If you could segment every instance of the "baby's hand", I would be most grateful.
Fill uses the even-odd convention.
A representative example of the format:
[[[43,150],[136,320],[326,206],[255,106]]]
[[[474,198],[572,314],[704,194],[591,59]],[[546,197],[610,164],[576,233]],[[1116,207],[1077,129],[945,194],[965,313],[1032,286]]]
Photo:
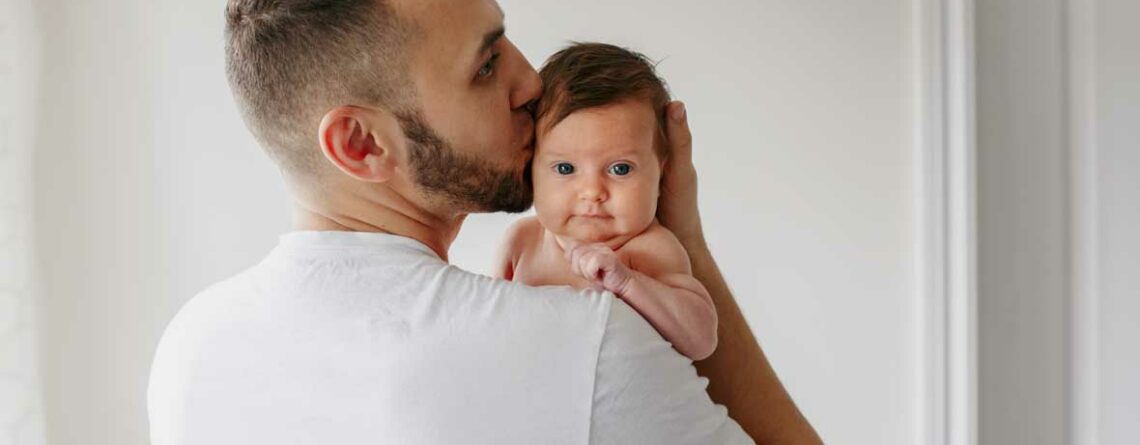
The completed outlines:
[[[569,262],[573,272],[591,281],[597,290],[608,290],[621,296],[633,276],[632,271],[622,262],[614,251],[604,244],[583,244],[566,250],[566,257]]]

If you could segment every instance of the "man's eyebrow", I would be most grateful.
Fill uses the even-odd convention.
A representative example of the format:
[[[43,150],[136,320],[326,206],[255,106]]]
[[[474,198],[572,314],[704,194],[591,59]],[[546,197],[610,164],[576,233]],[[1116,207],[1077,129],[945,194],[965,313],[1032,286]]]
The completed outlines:
[[[487,51],[497,41],[505,35],[505,27],[501,26],[484,35],[483,39],[477,54],[481,54]]]

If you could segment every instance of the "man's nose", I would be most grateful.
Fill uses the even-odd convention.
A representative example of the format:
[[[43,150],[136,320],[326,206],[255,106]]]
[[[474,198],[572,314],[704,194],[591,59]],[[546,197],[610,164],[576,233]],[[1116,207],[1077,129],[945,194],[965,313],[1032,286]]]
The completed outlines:
[[[539,99],[542,91],[542,80],[538,73],[525,58],[521,53],[517,55],[522,61],[522,66],[520,66],[520,76],[511,94],[510,98],[512,110],[526,110],[533,114],[529,107]]]

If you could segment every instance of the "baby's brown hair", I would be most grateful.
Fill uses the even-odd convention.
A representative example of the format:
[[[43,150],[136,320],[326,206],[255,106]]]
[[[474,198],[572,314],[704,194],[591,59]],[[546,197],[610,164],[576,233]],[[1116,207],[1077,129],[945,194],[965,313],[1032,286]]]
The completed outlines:
[[[668,156],[665,129],[665,110],[671,99],[665,83],[656,73],[655,65],[643,54],[613,45],[600,43],[575,43],[551,56],[539,72],[545,86],[536,113],[536,120],[542,123],[544,130],[549,130],[575,111],[608,105],[629,99],[645,101],[653,110],[657,119],[658,131],[655,147],[656,154],[663,160]]]

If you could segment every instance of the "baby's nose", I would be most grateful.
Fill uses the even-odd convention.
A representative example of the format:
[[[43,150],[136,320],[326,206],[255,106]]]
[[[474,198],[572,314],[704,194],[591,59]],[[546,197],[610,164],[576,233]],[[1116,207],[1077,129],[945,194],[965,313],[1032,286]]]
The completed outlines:
[[[579,198],[584,201],[599,202],[605,201],[608,197],[604,186],[597,181],[590,181],[584,185],[579,190]]]

